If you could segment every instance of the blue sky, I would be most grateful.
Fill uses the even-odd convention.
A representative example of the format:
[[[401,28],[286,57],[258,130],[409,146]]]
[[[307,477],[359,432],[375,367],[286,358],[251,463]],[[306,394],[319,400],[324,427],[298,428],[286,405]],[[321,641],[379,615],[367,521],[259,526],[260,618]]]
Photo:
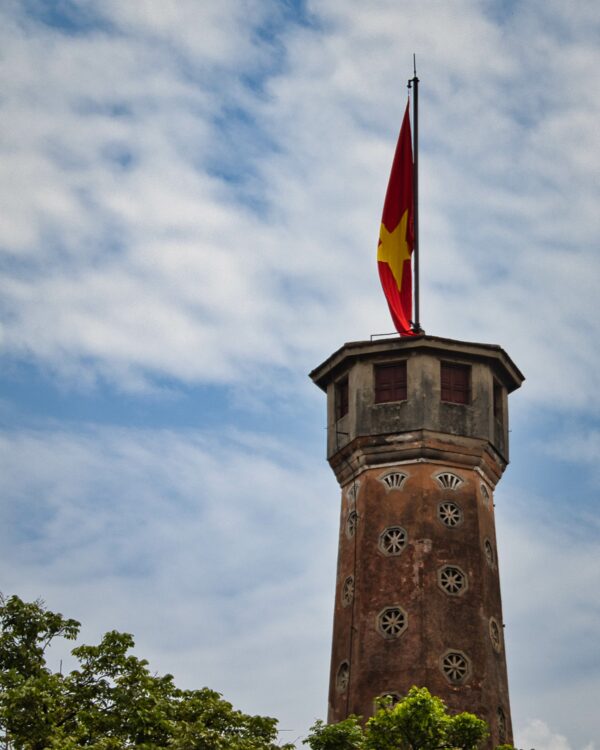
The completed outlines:
[[[38,598],[82,622],[88,642],[112,627],[130,631],[156,670],[173,672],[183,685],[215,687],[242,709],[279,716],[285,739],[301,738],[314,719],[325,716],[337,537],[338,489],[324,459],[326,404],[306,374],[344,342],[392,330],[375,268],[375,250],[385,188],[416,51],[421,82],[421,183],[422,317],[427,333],[503,345],[528,378],[511,400],[512,463],[495,494],[512,705],[517,743],[540,750],[599,750],[600,722],[594,701],[600,690],[598,498],[599,410],[599,202],[600,12],[593,2],[340,2],[269,2],[265,0],[28,2],[6,1],[0,6],[1,94],[0,186],[1,518],[2,591]]]

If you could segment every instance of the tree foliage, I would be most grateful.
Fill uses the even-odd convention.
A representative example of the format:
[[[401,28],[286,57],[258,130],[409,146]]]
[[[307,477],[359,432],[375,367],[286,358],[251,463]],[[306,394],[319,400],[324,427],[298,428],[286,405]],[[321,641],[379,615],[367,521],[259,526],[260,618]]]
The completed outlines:
[[[47,610],[42,601],[28,603],[15,596],[6,598],[0,594],[0,744],[8,750],[130,750],[294,750],[292,745],[277,745],[277,720],[271,718],[243,714],[211,689],[185,690],[177,688],[171,675],[152,675],[146,661],[132,654],[134,643],[131,635],[114,631],[107,632],[97,646],[81,645],[71,649],[78,667],[64,675],[49,668],[46,658],[47,649],[58,637],[74,641],[79,633],[80,623]],[[431,695],[427,689],[413,687],[402,701],[393,706],[389,699],[380,701],[379,710],[363,725],[359,717],[352,716],[336,724],[327,725],[317,720],[305,742],[313,750],[477,750],[488,734],[486,723],[469,713],[450,716],[443,701]],[[496,750],[512,750],[506,744]]]
[[[150,673],[147,662],[130,653],[135,643],[130,635],[114,631],[108,632],[97,646],[80,645],[71,651],[79,666],[65,675],[52,671],[46,663],[46,650],[56,638],[76,639],[80,626],[78,622],[47,610],[42,602],[26,603],[16,596],[5,598],[0,595],[0,738],[6,747],[15,750],[127,750],[134,747],[140,750],[280,750],[277,740],[277,721],[272,718],[248,715],[236,710],[217,693],[209,689],[183,690],[176,687],[171,675],[156,676]],[[282,750],[290,750],[291,746],[285,744]]]
[[[354,716],[336,724],[328,725],[318,722],[311,728],[311,733],[305,742],[314,750],[477,750],[489,734],[486,722],[467,712],[452,716],[448,714],[445,703],[439,698],[431,695],[426,688],[413,687],[405,698],[393,706],[389,699],[380,700],[378,712],[362,726],[360,718]]]

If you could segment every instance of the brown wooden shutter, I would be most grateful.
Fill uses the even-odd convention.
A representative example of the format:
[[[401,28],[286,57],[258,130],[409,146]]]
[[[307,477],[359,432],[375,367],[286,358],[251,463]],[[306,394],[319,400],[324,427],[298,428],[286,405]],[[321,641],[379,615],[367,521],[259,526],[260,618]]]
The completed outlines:
[[[375,365],[375,403],[380,403],[407,400],[407,379],[406,362],[396,363],[397,364]]]
[[[465,365],[453,363],[441,362],[441,400],[453,403],[466,404],[470,404],[470,373],[471,369],[469,365]]]
[[[493,392],[493,411],[495,419],[501,421],[503,412],[502,405],[502,386],[498,382],[494,381]]]
[[[348,378],[345,378],[336,384],[335,389],[335,402],[336,420],[339,419],[349,412],[349,391]]]

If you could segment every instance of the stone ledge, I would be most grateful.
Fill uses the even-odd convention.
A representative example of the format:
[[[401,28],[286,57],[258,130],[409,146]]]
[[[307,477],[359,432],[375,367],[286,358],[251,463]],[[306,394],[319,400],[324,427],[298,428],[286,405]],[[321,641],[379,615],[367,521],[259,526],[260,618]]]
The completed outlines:
[[[329,459],[329,463],[340,485],[344,486],[364,470],[381,466],[392,466],[414,461],[438,463],[444,466],[474,470],[478,468],[494,488],[506,467],[506,462],[488,441],[434,432],[423,430],[405,433],[359,437],[346,444]]]

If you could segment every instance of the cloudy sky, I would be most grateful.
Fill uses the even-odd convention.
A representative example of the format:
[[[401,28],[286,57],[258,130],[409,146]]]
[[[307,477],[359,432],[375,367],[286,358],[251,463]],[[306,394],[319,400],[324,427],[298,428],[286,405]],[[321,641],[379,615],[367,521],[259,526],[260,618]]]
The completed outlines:
[[[415,52],[420,75],[422,323],[429,334],[503,345],[528,378],[511,399],[512,463],[495,494],[513,718],[518,746],[540,750],[600,750],[600,557],[598,507],[600,435],[599,203],[600,9],[592,0],[406,2],[387,0],[4,0],[0,4],[0,254],[1,440],[0,590],[33,598],[82,621],[87,643],[112,627],[135,633],[139,653],[187,687],[215,687],[241,709],[279,717],[285,741],[301,737],[326,708],[339,494],[325,459],[325,403],[306,374],[343,343],[392,330],[376,271],[375,251],[384,194]]]

